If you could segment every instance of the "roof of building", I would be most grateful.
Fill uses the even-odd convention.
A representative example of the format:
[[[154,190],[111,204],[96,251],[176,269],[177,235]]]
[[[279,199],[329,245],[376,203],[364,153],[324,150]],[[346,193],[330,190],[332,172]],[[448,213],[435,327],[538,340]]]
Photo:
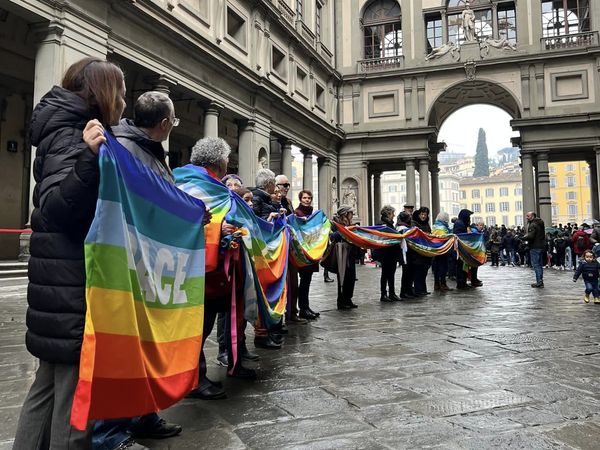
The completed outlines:
[[[462,179],[460,183],[461,186],[476,185],[489,184],[493,184],[511,182],[520,182],[522,179],[520,173],[504,173],[498,175],[487,177],[473,177]]]

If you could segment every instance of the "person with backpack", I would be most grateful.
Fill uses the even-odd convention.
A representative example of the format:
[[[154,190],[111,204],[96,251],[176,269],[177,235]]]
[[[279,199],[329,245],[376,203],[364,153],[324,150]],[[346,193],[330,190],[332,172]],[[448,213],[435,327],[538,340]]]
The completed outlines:
[[[576,256],[577,264],[582,260],[584,252],[591,249],[590,237],[586,231],[586,225],[582,225],[572,236],[573,252]]]
[[[545,249],[545,225],[542,219],[537,217],[536,213],[531,211],[526,214],[527,224],[526,233],[524,239],[528,242],[531,264],[534,270],[536,278],[536,282],[530,285],[534,288],[544,288],[543,277],[543,268],[542,255]]]
[[[554,248],[556,252],[556,266],[558,270],[565,270],[565,263],[566,251],[569,244],[567,240],[562,234],[558,234],[554,241]]]

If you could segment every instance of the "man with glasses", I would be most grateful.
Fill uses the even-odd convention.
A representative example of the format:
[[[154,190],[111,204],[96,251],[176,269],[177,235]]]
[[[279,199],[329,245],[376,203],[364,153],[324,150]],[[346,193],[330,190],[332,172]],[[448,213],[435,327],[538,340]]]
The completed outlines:
[[[281,201],[282,207],[286,209],[286,215],[293,214],[294,210],[290,200],[288,199],[288,195],[290,188],[290,184],[289,180],[285,174],[281,174],[276,176],[276,185],[281,191],[283,195]]]

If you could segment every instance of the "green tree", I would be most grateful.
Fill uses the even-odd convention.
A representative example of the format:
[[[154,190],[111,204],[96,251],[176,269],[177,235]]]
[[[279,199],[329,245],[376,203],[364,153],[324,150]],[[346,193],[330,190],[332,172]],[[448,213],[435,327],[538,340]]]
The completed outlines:
[[[489,168],[488,151],[486,141],[486,132],[481,128],[479,129],[478,140],[476,149],[475,162],[475,166],[474,170],[473,177],[480,177],[489,176],[490,173]]]

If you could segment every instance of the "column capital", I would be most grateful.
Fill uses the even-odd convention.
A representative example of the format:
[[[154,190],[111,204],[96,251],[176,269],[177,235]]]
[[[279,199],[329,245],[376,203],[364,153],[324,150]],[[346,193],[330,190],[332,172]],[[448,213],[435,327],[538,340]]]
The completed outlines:
[[[383,172],[378,170],[376,171],[371,172],[371,174],[372,174],[374,178],[380,179]]]
[[[60,20],[54,19],[47,23],[39,23],[31,25],[31,30],[34,36],[37,43],[44,43],[53,42],[60,45],[60,39],[64,32],[65,28],[64,24]]]
[[[600,145],[596,146],[594,146],[594,150],[597,155],[600,154]]]
[[[430,162],[428,158],[421,158],[423,159],[419,159],[419,165],[429,165],[429,161]]]
[[[238,122],[239,131],[254,131],[256,123],[256,121],[252,119],[239,119]]]
[[[539,161],[548,161],[549,157],[549,152],[547,151],[543,151],[539,152],[536,152],[536,159]]]
[[[331,163],[331,159],[332,158],[319,156],[317,159],[317,162],[319,166],[329,166]]]
[[[361,165],[363,169],[367,169],[369,165],[369,161],[363,161],[362,160]]]
[[[224,108],[224,106],[222,103],[215,101],[210,101],[205,109],[205,114],[208,115],[216,115],[216,116],[220,115]]]
[[[306,157],[312,156],[313,154],[313,152],[309,149],[301,149],[301,153]]]
[[[415,159],[406,159],[405,161],[405,165],[408,166],[410,165],[411,166],[414,168],[416,164],[416,163]]]
[[[171,88],[177,85],[177,81],[167,75],[163,74],[155,74],[145,78],[144,81],[152,86],[152,90],[164,93],[170,96]]]

